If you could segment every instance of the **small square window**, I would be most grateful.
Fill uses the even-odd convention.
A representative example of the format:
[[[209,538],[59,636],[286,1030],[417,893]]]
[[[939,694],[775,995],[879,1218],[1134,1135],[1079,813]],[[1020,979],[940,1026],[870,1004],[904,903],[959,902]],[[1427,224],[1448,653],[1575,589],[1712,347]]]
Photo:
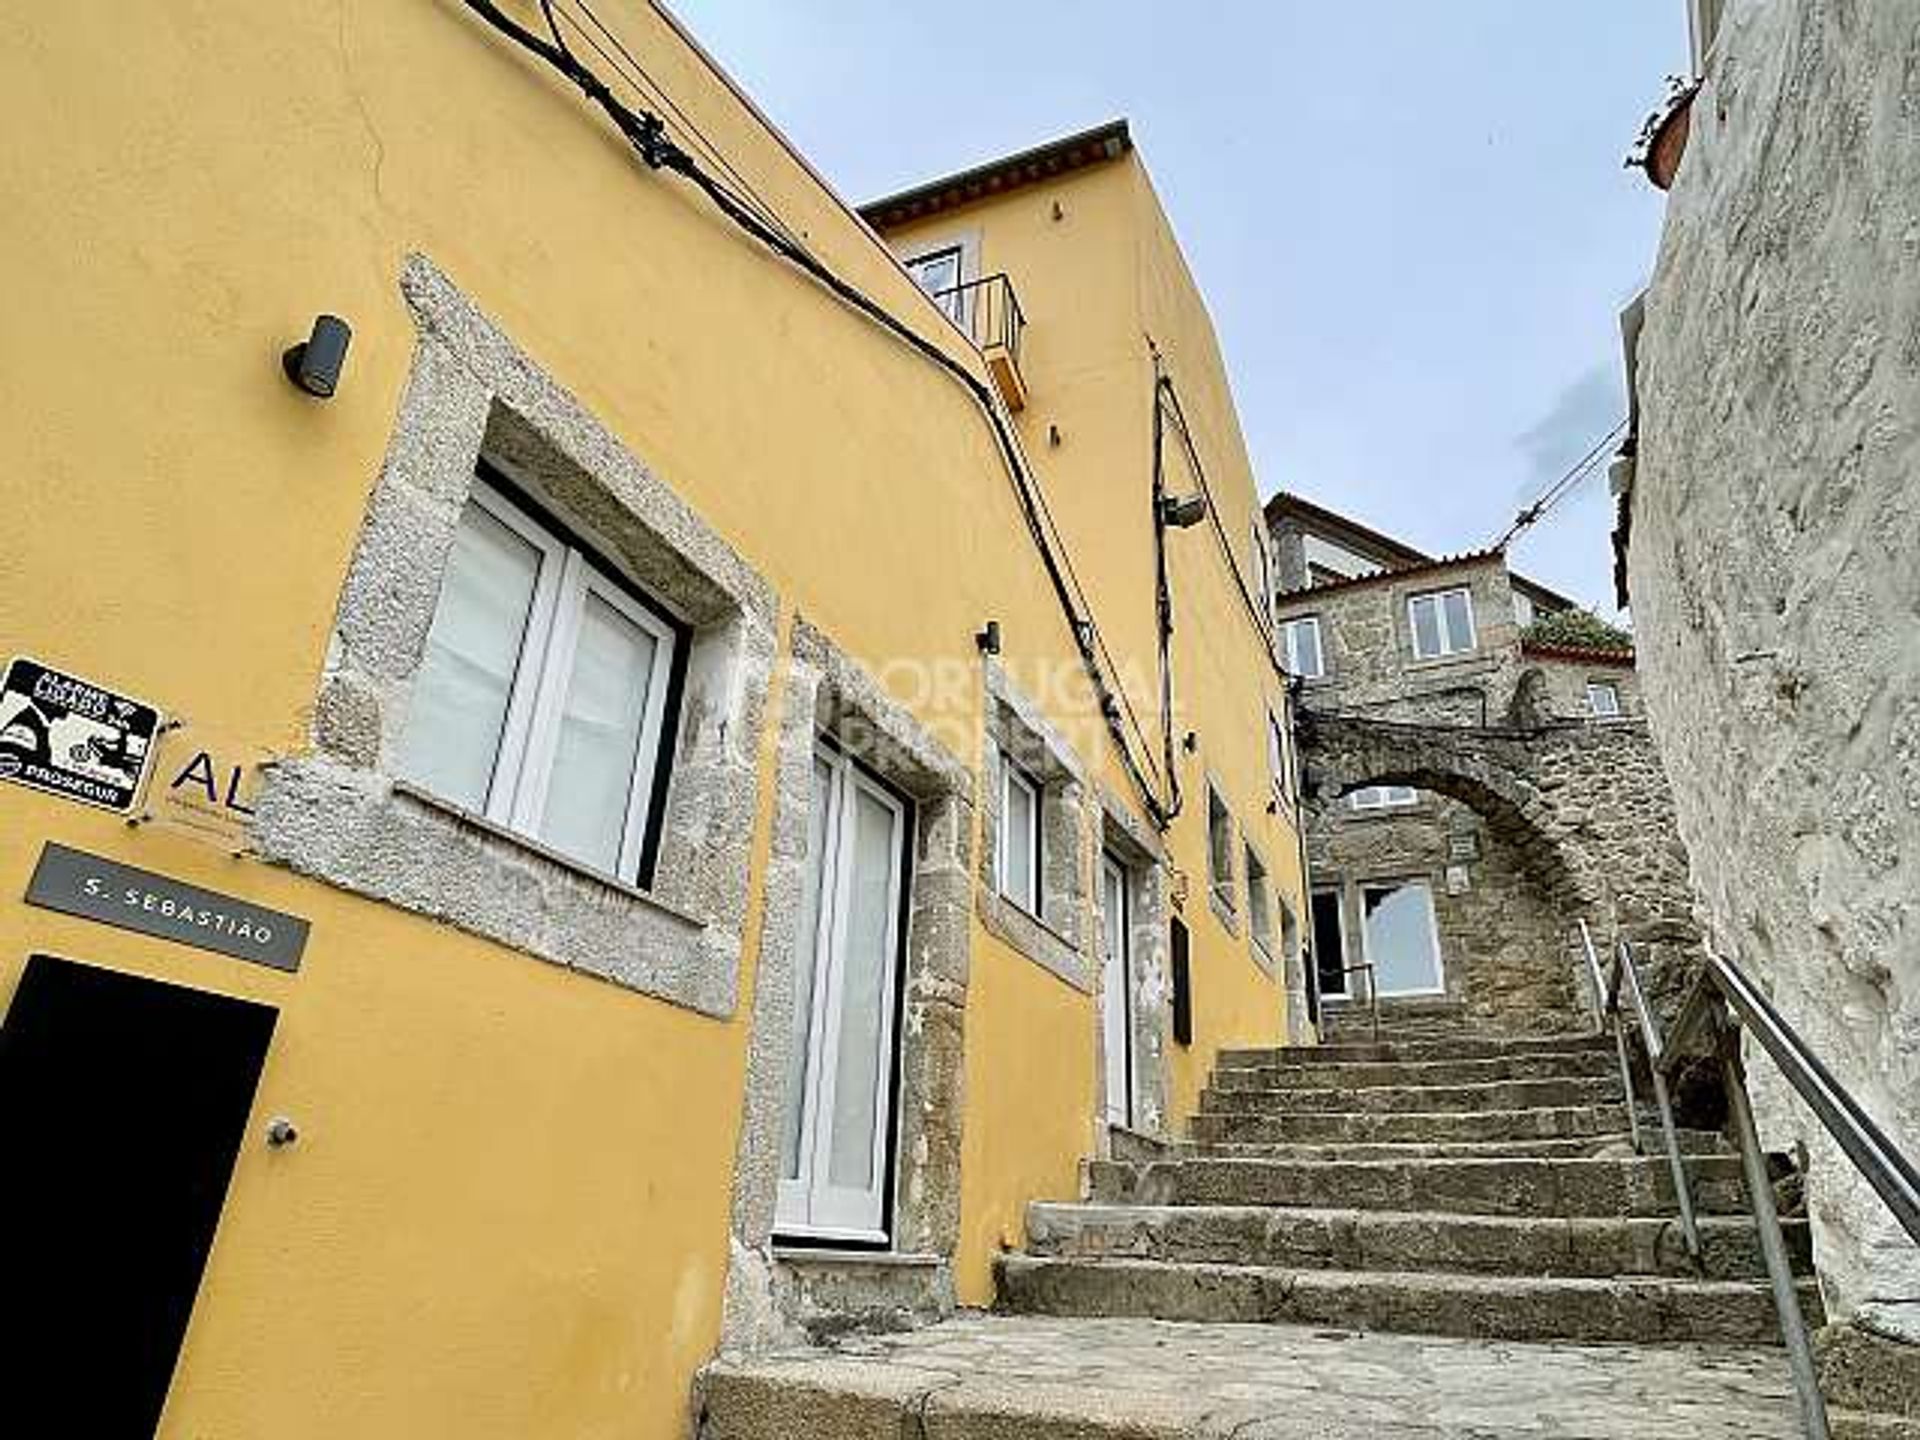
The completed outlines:
[[[1463,586],[1413,597],[1409,600],[1409,616],[1415,659],[1427,659],[1471,652],[1477,645],[1470,591]]]
[[[999,858],[999,886],[1002,894],[1029,914],[1039,918],[1041,909],[1041,877],[1043,864],[1042,787],[1002,752],[1004,782],[997,850]]]
[[[1281,630],[1285,664],[1289,674],[1308,679],[1322,678],[1326,674],[1319,617],[1309,616],[1290,620],[1284,623]]]
[[[1229,910],[1235,909],[1233,822],[1228,807],[1210,785],[1208,795],[1209,881],[1214,896]]]
[[[499,484],[477,479],[460,520],[414,687],[398,770],[425,790],[609,876],[646,885],[657,840],[650,823],[664,788],[673,671],[686,631]]]
[[[1587,701],[1590,712],[1596,717],[1607,718],[1617,717],[1622,713],[1617,687],[1611,682],[1589,681],[1586,687]]]

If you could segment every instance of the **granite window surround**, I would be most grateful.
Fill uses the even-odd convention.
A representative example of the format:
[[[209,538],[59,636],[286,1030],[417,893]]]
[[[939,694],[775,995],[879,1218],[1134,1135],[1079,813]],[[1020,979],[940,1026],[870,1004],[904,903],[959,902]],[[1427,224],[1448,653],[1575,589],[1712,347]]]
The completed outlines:
[[[259,858],[493,940],[521,952],[720,1019],[736,1009],[759,746],[778,606],[771,586],[554,378],[547,375],[428,259],[408,258],[399,285],[418,330],[412,369],[344,583],[312,718],[312,750],[267,767],[252,832]],[[662,743],[670,771],[652,885],[642,892],[401,781],[396,769],[410,701],[457,526],[483,458],[523,476],[560,518],[691,629],[678,729]]]
[[[935,1315],[952,1309],[950,1261],[958,1240],[964,1069],[964,1025],[970,974],[974,775],[854,660],[803,615],[795,618],[783,677],[775,794],[732,1208],[732,1240],[723,1322],[723,1346],[745,1351],[793,1339],[808,1312],[828,1303],[777,1250],[773,1235],[779,1183],[781,1115],[788,1082],[797,968],[813,959],[802,925],[814,755],[824,734],[913,801],[913,846],[903,966],[890,1249],[849,1258],[846,1264],[862,1274],[891,1258],[916,1257],[928,1263],[893,1272],[896,1281],[911,1275],[921,1305]],[[857,1306],[856,1286],[832,1305]]]
[[[1224,798],[1224,786],[1209,772],[1206,783],[1207,805],[1207,890],[1210,907],[1216,917],[1229,933],[1237,938],[1239,934],[1237,856],[1235,843],[1237,830],[1231,811]]]
[[[1275,963],[1280,954],[1274,908],[1277,898],[1264,860],[1250,841],[1243,844],[1243,858],[1247,890],[1247,921],[1251,952],[1257,966],[1271,977],[1275,974]]]
[[[1091,995],[1095,990],[1092,820],[1085,769],[1077,755],[1033,703],[1017,690],[997,659],[987,657],[984,676],[985,714],[982,761],[982,842],[979,860],[978,910],[988,931],[1077,990]],[[998,840],[1008,758],[1039,788],[1041,847],[1039,914],[1031,914],[999,892]]]

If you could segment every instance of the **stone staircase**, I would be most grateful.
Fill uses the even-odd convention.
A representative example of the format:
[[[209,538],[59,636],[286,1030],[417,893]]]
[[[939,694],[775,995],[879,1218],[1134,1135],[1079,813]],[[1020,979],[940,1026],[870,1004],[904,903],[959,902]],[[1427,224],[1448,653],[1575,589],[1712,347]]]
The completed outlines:
[[[1706,1252],[1697,1270],[1683,1251],[1666,1159],[1634,1156],[1611,1042],[1583,1037],[1486,1038],[1425,1030],[1424,1038],[1222,1053],[1185,1144],[1137,1144],[1089,1167],[1086,1200],[1030,1206],[1027,1249],[999,1261],[1000,1314],[964,1317],[910,1336],[853,1338],[835,1349],[716,1365],[702,1378],[700,1440],[1128,1440],[1407,1437],[1790,1437],[1799,1433],[1778,1330],[1736,1159],[1713,1133],[1683,1139]],[[1788,1222],[1787,1239],[1800,1267],[1809,1265],[1805,1222]],[[1813,1323],[1821,1312],[1810,1282],[1803,1298]]]
[[[1292,1324],[1510,1340],[1778,1342],[1777,1323],[1736,1157],[1709,1133],[1684,1137],[1705,1256],[1697,1274],[1682,1244],[1670,1171],[1664,1156],[1634,1156],[1614,1053],[1605,1039],[1456,1039],[1223,1053],[1192,1125],[1193,1142],[1158,1157],[1093,1163],[1089,1202],[1031,1206],[1028,1251],[1001,1261],[1001,1304],[1016,1313]],[[1789,1221],[1786,1234],[1799,1264],[1811,1269],[1805,1221]]]

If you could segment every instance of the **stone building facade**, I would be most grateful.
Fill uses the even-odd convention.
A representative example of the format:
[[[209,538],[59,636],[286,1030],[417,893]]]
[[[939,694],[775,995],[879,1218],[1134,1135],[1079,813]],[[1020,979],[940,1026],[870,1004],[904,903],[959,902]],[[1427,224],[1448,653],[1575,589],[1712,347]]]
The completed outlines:
[[[1525,637],[1529,621],[1572,602],[1510,571],[1500,551],[1437,559],[1298,497],[1281,495],[1268,504],[1281,621],[1303,716],[1307,836],[1316,974],[1330,1019],[1366,995],[1366,973],[1349,968],[1372,959],[1384,1009],[1458,1018],[1477,1031],[1558,1031],[1589,1024],[1592,1010],[1583,957],[1573,946],[1577,919],[1587,918],[1598,936],[1624,923],[1653,946],[1689,938],[1684,881],[1667,854],[1664,783],[1646,738],[1632,652],[1536,644]],[[1556,757],[1598,725],[1617,731],[1611,747],[1634,755],[1612,769],[1626,792],[1643,798],[1610,826],[1594,820],[1594,804],[1567,807],[1575,818],[1558,834],[1547,834],[1545,795],[1577,789],[1606,804],[1607,774],[1584,787],[1532,740],[1551,736]],[[1516,791],[1510,802],[1483,780],[1490,764]],[[1644,818],[1655,841],[1643,860],[1632,829]],[[1497,760],[1473,752],[1492,736],[1503,740]],[[1603,851],[1616,863],[1589,863]]]
[[[1638,435],[1624,510],[1628,591],[1646,651],[1650,718],[1667,758],[1710,941],[1764,984],[1781,1011],[1910,1158],[1920,1152],[1920,482],[1920,16],[1909,0],[1862,0],[1852,4],[1735,3],[1699,50],[1704,71],[1637,347]],[[1806,1111],[1778,1089],[1768,1061],[1750,1066],[1768,1142],[1810,1147],[1809,1206],[1828,1313],[1920,1341],[1920,1255]]]

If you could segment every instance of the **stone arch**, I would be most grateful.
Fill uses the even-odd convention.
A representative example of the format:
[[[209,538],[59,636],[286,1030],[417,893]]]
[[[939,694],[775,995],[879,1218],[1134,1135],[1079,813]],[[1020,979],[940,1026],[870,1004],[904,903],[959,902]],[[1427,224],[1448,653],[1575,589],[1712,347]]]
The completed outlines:
[[[1550,896],[1564,923],[1570,967],[1580,964],[1571,947],[1576,919],[1586,919],[1604,960],[1616,937],[1633,940],[1650,977],[1650,988],[1669,1005],[1676,1003],[1697,958],[1698,934],[1692,915],[1687,866],[1658,754],[1644,725],[1567,722],[1523,728],[1439,725],[1300,712],[1301,749],[1307,798],[1322,805],[1365,785],[1405,784],[1456,800],[1473,810],[1497,839],[1511,846],[1533,880]]]

